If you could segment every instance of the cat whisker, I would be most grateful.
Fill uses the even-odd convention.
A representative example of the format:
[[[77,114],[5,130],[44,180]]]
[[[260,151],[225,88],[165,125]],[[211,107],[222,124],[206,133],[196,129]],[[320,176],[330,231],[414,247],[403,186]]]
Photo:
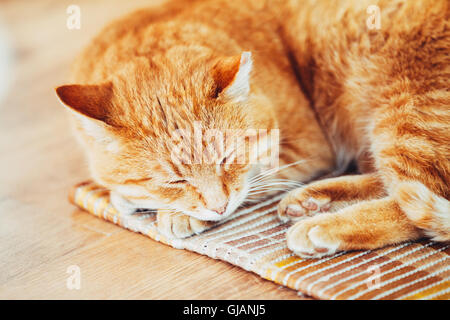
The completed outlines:
[[[272,179],[274,180],[265,181],[255,184],[251,185],[250,188],[251,191],[257,189],[279,186],[294,187],[300,187],[304,184],[296,181],[280,179]]]
[[[281,166],[281,167],[269,169],[258,174],[251,178],[250,181],[251,182],[259,181],[259,180],[264,178],[265,177],[276,173],[280,171],[295,165],[305,162],[309,160],[302,159],[295,162]]]
[[[286,180],[287,181],[282,181],[283,180],[279,181],[266,181],[268,182],[252,185],[252,187],[262,187],[266,186],[283,185],[298,186],[302,186],[303,184],[299,182]]]
[[[263,179],[259,179],[258,181],[254,181],[249,184],[253,186],[259,185],[270,182],[284,182],[295,183],[299,183],[298,181],[287,179],[275,179],[270,176],[263,177],[265,178]]]
[[[253,192],[249,192],[248,195],[252,195],[266,193],[272,191],[278,191],[285,192],[291,190],[288,188],[270,188],[272,189],[262,190],[257,190]]]

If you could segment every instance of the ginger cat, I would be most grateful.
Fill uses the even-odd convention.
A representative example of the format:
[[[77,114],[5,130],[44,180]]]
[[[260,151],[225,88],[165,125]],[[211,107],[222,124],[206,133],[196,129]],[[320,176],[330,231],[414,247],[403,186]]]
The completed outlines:
[[[123,213],[132,213],[138,208],[164,208],[158,212],[158,228],[168,236],[185,237],[203,231],[230,215],[247,199],[288,188],[332,172],[340,172],[355,160],[361,174],[319,180],[290,191],[279,204],[279,216],[283,221],[296,220],[286,236],[289,248],[302,257],[320,257],[340,250],[371,249],[428,235],[439,241],[450,241],[450,162],[450,94],[448,90],[450,37],[448,1],[355,1],[207,0],[203,1],[174,1],[158,9],[140,10],[107,26],[80,55],[74,66],[72,84],[56,88],[60,101],[72,112],[78,138],[85,148],[93,178],[111,190],[112,203]],[[199,146],[185,145],[187,140],[177,140],[174,135],[179,129],[202,134],[209,130],[230,131],[233,139],[244,130],[256,132],[245,138],[244,161],[239,161],[237,143],[218,148],[216,142],[201,136]],[[197,156],[206,150],[208,161],[178,161],[172,156],[180,141]],[[381,29],[369,29],[366,9],[375,3],[380,9]],[[267,167],[269,153],[279,147],[279,171]],[[267,141],[276,134],[280,136],[279,146]]]

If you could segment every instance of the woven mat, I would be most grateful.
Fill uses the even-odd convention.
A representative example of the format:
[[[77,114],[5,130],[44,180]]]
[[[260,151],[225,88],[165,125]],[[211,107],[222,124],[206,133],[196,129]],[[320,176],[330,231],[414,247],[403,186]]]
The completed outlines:
[[[287,248],[285,242],[285,233],[289,225],[280,223],[276,214],[276,206],[281,197],[279,196],[245,208],[233,214],[231,219],[204,233],[185,239],[175,239],[167,238],[157,232],[155,213],[138,213],[122,217],[110,204],[108,191],[90,182],[85,182],[74,187],[69,199],[81,208],[94,215],[133,231],[141,233],[155,240],[179,249],[185,249],[225,261],[257,274],[264,278],[319,299],[450,299],[450,244],[436,243],[427,240],[411,243],[405,243],[376,250],[348,252],[320,259],[302,259],[292,254]]]

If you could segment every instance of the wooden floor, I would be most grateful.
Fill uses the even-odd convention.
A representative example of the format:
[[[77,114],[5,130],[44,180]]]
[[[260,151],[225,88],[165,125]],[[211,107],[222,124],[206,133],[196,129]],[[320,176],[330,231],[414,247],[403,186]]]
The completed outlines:
[[[89,177],[81,150],[76,144],[70,132],[65,112],[56,100],[54,87],[65,82],[71,62],[78,50],[109,20],[135,8],[159,2],[147,0],[107,0],[48,1],[9,0],[0,2],[0,23],[8,30],[14,53],[12,74],[15,80],[7,97],[0,104],[0,298],[7,299],[134,299],[300,299],[296,292],[281,287],[231,265],[190,252],[173,249],[93,217],[76,209],[67,202],[68,189],[74,184]],[[66,26],[67,8],[72,3],[78,4],[81,10],[81,30],[68,30]],[[80,267],[81,289],[68,290],[68,268],[74,265]]]

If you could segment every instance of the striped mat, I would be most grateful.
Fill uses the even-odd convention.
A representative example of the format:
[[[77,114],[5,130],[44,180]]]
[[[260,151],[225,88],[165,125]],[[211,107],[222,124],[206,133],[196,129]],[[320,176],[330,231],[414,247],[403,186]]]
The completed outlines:
[[[90,182],[85,182],[74,187],[70,195],[70,201],[83,209],[96,216],[133,231],[141,233],[155,240],[179,249],[185,249],[225,261],[272,281],[318,299],[450,299],[450,244],[432,242],[427,240],[411,243],[405,243],[376,250],[348,252],[320,259],[302,259],[292,254],[287,248],[285,242],[285,233],[289,225],[280,223],[276,214],[276,206],[281,196],[275,197],[242,209],[216,227],[201,234],[185,239],[169,239],[158,233],[155,213],[144,212],[122,217],[110,204],[108,191]]]

